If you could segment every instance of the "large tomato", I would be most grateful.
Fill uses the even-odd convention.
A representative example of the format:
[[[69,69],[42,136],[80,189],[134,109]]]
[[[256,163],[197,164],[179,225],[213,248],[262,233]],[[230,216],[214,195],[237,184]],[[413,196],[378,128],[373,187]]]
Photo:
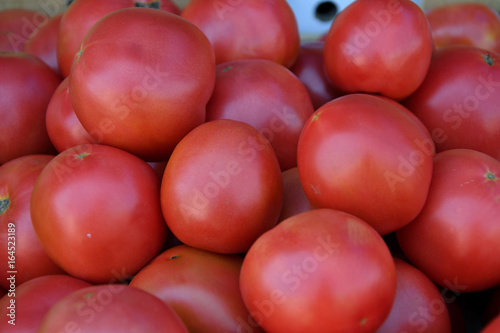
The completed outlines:
[[[463,3],[452,3],[434,8],[426,12],[426,15],[431,27],[433,39],[436,49],[448,45],[465,45],[474,46],[496,52],[500,52],[500,16],[498,12],[484,3],[472,2],[467,2]]]
[[[63,13],[58,33],[56,54],[59,68],[63,77],[68,76],[71,70],[72,63],[76,53],[79,51],[82,40],[90,28],[100,19],[107,14],[120,9],[134,7],[147,7],[159,9],[177,14],[181,13],[179,7],[171,0],[74,0],[68,8]]]
[[[352,215],[339,211],[328,209],[318,209],[299,214],[287,219],[257,239],[245,256],[241,271],[240,283],[243,299],[253,318],[268,332],[278,333],[309,332],[321,333],[350,332],[374,332],[384,321],[389,314],[396,294],[396,272],[394,263],[389,250],[380,235],[367,223]]]
[[[298,55],[300,44],[300,39],[298,27],[294,12],[286,0],[255,0],[251,1],[235,0],[190,0],[182,10],[181,16],[192,22],[202,30],[214,47],[217,64],[240,59],[256,58],[272,60],[281,64],[286,67],[292,66]]]
[[[497,109],[500,104],[500,54],[470,46],[448,46],[436,50],[431,63],[427,77],[418,90],[402,102],[423,122],[432,135],[437,151],[458,148],[466,148],[481,151],[500,160],[500,114]]]
[[[320,107],[308,121],[300,137],[298,147],[298,171],[305,192],[313,206],[338,209],[360,217],[382,234],[387,234],[400,228],[415,218],[425,203],[432,173],[432,157],[434,153],[434,145],[429,134],[422,125],[399,104],[376,96],[363,94],[350,94],[333,100]]]
[[[61,82],[59,76],[40,60],[31,54],[19,52],[0,52],[0,116],[1,120],[0,125],[0,164],[24,155],[37,154],[52,154],[56,153],[47,133],[45,122],[46,110],[53,93]]]
[[[240,59],[219,64],[216,68],[216,84],[212,95],[207,105],[207,121],[218,119],[233,119],[248,123],[257,129],[270,142],[274,149],[282,170],[296,167],[297,159],[297,146],[300,134],[307,120],[314,113],[314,108],[307,90],[301,81],[287,68],[273,61],[262,59]]]
[[[74,291],[91,286],[88,282],[66,275],[48,275],[38,277],[26,282],[17,285],[0,299],[0,315],[2,319],[0,322],[0,331],[5,333],[10,332],[36,332],[43,319],[52,306],[61,299]]]
[[[179,245],[168,250],[159,255],[146,267],[136,274],[130,283],[131,286],[144,290],[156,296],[172,307],[185,323],[191,333],[232,332],[249,332],[258,333],[263,331],[252,321],[248,322],[249,314],[241,297],[239,283],[240,271],[243,259],[240,255],[231,254],[219,254],[198,249],[183,245]]]
[[[15,271],[15,283],[19,284],[39,276],[50,274],[60,274],[64,273],[46,254],[34,232],[30,216],[30,200],[33,187],[36,180],[42,170],[54,156],[50,155],[28,155],[14,159],[0,166],[0,246],[3,250],[0,254],[0,286],[9,289],[10,283],[8,279],[10,271]]]
[[[54,304],[43,319],[37,331],[39,333],[68,332],[91,333],[100,333],[119,332],[123,333],[152,332],[189,333],[187,328],[172,308],[153,295],[142,290],[125,285],[110,285],[98,285],[82,288],[67,295]]]
[[[338,14],[332,23],[329,31],[325,38],[324,55],[324,61],[327,74],[334,86],[346,92],[358,92],[379,93],[388,97],[400,100],[408,96],[415,91],[425,78],[431,59],[433,47],[431,30],[424,12],[416,3],[410,0],[358,0],[353,2]]]
[[[185,136],[175,149],[167,164],[162,182],[161,193],[162,210],[166,221],[174,235],[185,244],[202,249],[222,253],[239,253],[246,252],[252,243],[264,232],[272,228],[277,223],[282,205],[283,195],[281,172],[277,158],[270,143],[251,125],[236,120],[222,119],[204,123]]]
[[[437,154],[434,159],[434,171],[427,201],[421,212],[415,220],[396,232],[402,250],[411,262],[433,280],[436,284],[457,292],[465,292],[481,290],[492,287],[500,283],[500,242],[500,225],[497,220],[500,213],[500,162],[488,155],[477,151],[465,149],[452,149]]]
[[[179,16],[165,11],[148,8],[124,8],[107,15],[98,21],[86,35],[74,63],[70,77],[70,97],[75,113],[86,130],[101,143],[120,148],[148,160],[165,161],[179,140],[195,127],[204,122],[206,117],[205,107],[212,93],[215,82],[215,62],[213,49],[209,41],[197,27]]]
[[[34,230],[47,254],[62,268],[69,274],[94,283],[104,283],[124,279],[134,274],[162,250],[168,231],[161,212],[160,201],[160,181],[151,166],[137,157],[119,149],[103,145],[92,145],[88,144],[67,149],[52,159],[38,177],[32,192],[30,210]]]

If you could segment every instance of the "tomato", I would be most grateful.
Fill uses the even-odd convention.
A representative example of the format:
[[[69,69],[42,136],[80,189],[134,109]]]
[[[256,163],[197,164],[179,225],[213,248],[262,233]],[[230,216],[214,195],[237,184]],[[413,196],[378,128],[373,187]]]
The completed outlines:
[[[327,74],[334,86],[345,92],[357,92],[378,93],[397,100],[401,100],[415,91],[424,80],[431,60],[433,46],[431,30],[424,12],[415,2],[408,0],[359,0],[353,2],[336,16],[325,39],[324,52],[324,61]]]
[[[72,106],[69,91],[69,79],[67,76],[60,84],[55,91],[52,96],[47,107],[46,114],[46,127],[48,135],[55,148],[60,152],[71,147],[86,144],[99,143],[99,141],[93,138],[83,127],[76,115]]]
[[[434,145],[428,132],[411,116],[397,104],[376,96],[364,94],[351,94],[335,99],[319,108],[307,122],[300,137],[298,147],[298,169],[301,182],[308,198],[314,207],[332,208],[342,210],[357,216],[366,221],[382,234],[387,234],[396,230],[407,224],[415,218],[425,204],[432,173],[432,157],[434,153]]]
[[[181,12],[181,16],[198,26],[209,39],[214,48],[217,64],[240,59],[266,59],[277,62],[286,67],[292,66],[298,55],[300,44],[299,30],[294,12],[286,0],[256,0],[252,1],[234,0],[190,0]]]
[[[495,333],[500,331],[500,315],[499,315],[496,317],[484,327],[481,331],[481,333]]]
[[[130,283],[131,286],[144,290],[154,295],[173,308],[184,322],[190,332],[249,332],[257,333],[262,331],[254,322],[246,323],[249,314],[241,297],[239,283],[240,271],[243,259],[241,256],[232,254],[219,254],[198,249],[183,245],[179,245],[168,250],[159,255],[146,267],[136,274]]]
[[[171,308],[156,297],[144,291],[125,285],[110,285],[90,286],[74,291],[58,301],[49,311],[44,318],[37,332],[41,333],[64,332],[96,333],[115,332],[131,333],[136,332],[158,332],[189,333],[185,325]]]
[[[205,107],[212,93],[215,82],[215,62],[213,49],[208,40],[198,28],[179,16],[165,11],[148,8],[124,8],[107,15],[96,23],[83,40],[80,51],[76,57],[70,77],[70,93],[71,103],[77,116],[86,130],[101,143],[120,148],[149,161],[162,161],[167,160],[175,145],[192,129],[205,121],[206,115]]]
[[[53,305],[67,295],[79,289],[91,286],[91,284],[82,280],[66,275],[48,275],[38,277],[18,285],[14,288],[9,288],[9,292],[0,299],[0,315],[2,319],[0,322],[0,331],[5,332],[36,332],[44,317]]]
[[[332,100],[342,95],[340,91],[331,84],[325,71],[323,59],[324,41],[303,41],[300,45],[298,57],[294,64],[290,69],[299,79],[305,86],[310,96],[315,110],[327,102]]]
[[[279,218],[283,197],[283,188],[279,164],[271,144],[252,126],[236,120],[221,119],[204,123],[185,136],[175,149],[166,167],[161,186],[161,201],[164,217],[171,231],[184,244],[205,250],[222,253],[245,253],[252,243],[264,232],[275,226]]]
[[[396,292],[396,272],[394,263],[390,253],[381,236],[368,224],[355,216],[339,211],[328,209],[317,209],[290,217],[257,239],[246,254],[241,270],[240,282],[242,297],[252,317],[268,332],[319,332],[372,332],[381,325],[389,314]]]
[[[22,51],[24,45],[30,36],[36,29],[40,25],[46,22],[48,18],[44,13],[30,9],[20,8],[13,8],[0,11],[0,51]]]
[[[17,285],[39,276],[51,274],[63,274],[64,272],[48,257],[36,236],[32,226],[30,215],[30,198],[35,181],[42,170],[54,156],[50,155],[28,155],[14,159],[0,166],[0,248],[5,250],[1,252],[0,269],[0,286],[8,289],[10,283],[7,279],[10,271],[17,271],[15,281]]]
[[[95,283],[104,283],[124,279],[134,274],[162,250],[167,234],[167,228],[161,212],[160,201],[160,183],[156,174],[148,164],[137,157],[119,149],[103,145],[92,145],[88,144],[69,148],[52,159],[43,170],[35,183],[32,194],[30,211],[34,230],[47,254],[62,268],[71,275]]]
[[[80,45],[85,35],[88,31],[96,22],[107,14],[120,9],[134,7],[145,7],[156,8],[176,14],[180,13],[179,7],[171,0],[74,0],[68,8],[63,13],[58,34],[56,51],[58,63],[61,73],[65,77],[69,75],[75,54],[80,51]]]
[[[431,27],[433,39],[436,49],[448,45],[468,45],[496,52],[500,52],[500,16],[498,12],[484,3],[468,2],[470,3],[452,3],[434,8],[426,12],[426,15]]]
[[[46,109],[51,97],[61,80],[48,66],[39,59],[27,53],[15,52],[0,52],[0,116],[2,120],[0,124],[0,164],[21,156],[35,154],[55,154],[56,152],[48,136],[45,124]]]
[[[52,70],[59,74],[59,69],[57,59],[57,42],[59,26],[62,16],[62,12],[47,19],[46,22],[38,26],[36,30],[30,35],[23,47],[23,51],[32,54],[36,56],[46,63]]]
[[[296,167],[297,159],[297,145],[300,134],[308,118],[313,114],[314,108],[306,88],[298,78],[287,68],[273,61],[262,59],[242,59],[219,64],[216,68],[216,81],[214,90],[207,106],[207,121],[218,119],[233,119],[248,123],[257,129],[272,144],[282,170]]]
[[[300,213],[314,209],[312,205],[309,201],[305,193],[300,180],[298,169],[299,168],[295,167],[282,172],[283,190],[284,195],[282,207],[279,219],[279,221],[282,221],[289,217],[296,215]]]
[[[395,299],[390,314],[381,327],[376,331],[377,333],[390,332],[398,332],[415,333],[430,332],[451,333],[451,323],[447,307],[439,289],[434,284],[426,275],[416,268],[401,259],[394,258],[397,277],[397,289]]]
[[[480,152],[466,149],[452,149],[437,154],[434,159],[434,171],[427,201],[420,214],[410,223],[396,232],[401,248],[410,261],[437,284],[453,291],[464,292],[484,290],[500,283],[500,257],[496,254],[500,253],[500,226],[498,222],[500,190],[500,161]]]
[[[498,90],[500,86],[500,55],[492,52],[469,46],[450,46],[440,48],[435,52],[427,77],[418,90],[401,103],[408,108],[420,119],[432,135],[437,151],[443,151],[449,149],[464,148],[476,150],[486,153],[498,159],[500,158],[500,115],[498,108],[500,97]]]

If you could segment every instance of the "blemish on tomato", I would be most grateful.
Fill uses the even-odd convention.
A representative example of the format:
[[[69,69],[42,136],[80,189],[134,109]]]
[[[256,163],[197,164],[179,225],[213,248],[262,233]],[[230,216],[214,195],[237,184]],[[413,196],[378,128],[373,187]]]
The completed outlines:
[[[8,197],[0,199],[0,215],[2,214],[9,208],[10,204],[10,199],[11,198]]]
[[[233,66],[229,66],[225,67],[222,71],[223,72],[225,72],[231,69]]]
[[[85,157],[90,155],[90,153],[86,152],[84,153],[83,153],[76,155],[76,158],[81,159],[85,158]]]
[[[359,323],[361,327],[362,326],[365,325],[367,321],[366,317],[365,317],[361,319]]]
[[[174,259],[178,258],[178,255],[174,255],[169,258],[170,259]]]

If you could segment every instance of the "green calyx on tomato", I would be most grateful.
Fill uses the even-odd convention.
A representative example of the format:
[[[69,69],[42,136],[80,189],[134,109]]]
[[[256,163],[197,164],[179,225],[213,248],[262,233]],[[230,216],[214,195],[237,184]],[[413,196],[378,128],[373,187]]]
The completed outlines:
[[[8,197],[0,199],[0,215],[2,214],[9,208],[10,204],[10,199],[11,198]]]
[[[143,2],[139,1],[137,2],[135,2],[134,5],[136,7],[146,8],[159,9],[161,8],[161,4],[160,1]]]
[[[83,153],[79,154],[76,155],[77,160],[78,159],[84,159],[85,157],[90,155],[90,153],[86,152]]]
[[[487,65],[492,66],[493,66],[494,62],[493,58],[491,57],[490,53],[486,53],[488,54],[483,55],[483,57]]]
[[[486,180],[489,181],[497,181],[498,179],[496,175],[490,171],[487,171],[485,175]]]

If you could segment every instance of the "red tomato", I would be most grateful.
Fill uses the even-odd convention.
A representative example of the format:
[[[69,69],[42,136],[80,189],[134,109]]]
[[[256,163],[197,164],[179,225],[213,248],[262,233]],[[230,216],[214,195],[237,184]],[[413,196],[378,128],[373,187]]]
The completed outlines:
[[[39,59],[27,53],[15,52],[0,52],[0,116],[1,120],[0,125],[0,164],[21,156],[35,154],[52,154],[56,153],[47,133],[45,122],[46,109],[51,97],[61,80],[48,66]]]
[[[403,102],[423,123],[432,135],[438,152],[449,149],[464,148],[476,150],[486,153],[500,160],[500,114],[497,109],[500,104],[500,55],[484,50],[468,46],[449,46],[438,49],[435,53],[426,79],[416,92]]]
[[[57,59],[57,40],[60,21],[61,21],[62,13],[61,13],[47,19],[46,22],[38,26],[36,30],[30,35],[23,47],[23,51],[32,54],[36,56],[46,63],[52,70],[59,74],[59,69]]]
[[[160,201],[160,182],[152,168],[145,162],[135,156],[116,148],[102,145],[82,145],[65,150],[50,161],[39,176],[33,189],[31,200],[31,216],[34,229],[42,245],[50,257],[69,274],[94,283],[106,283],[126,278],[134,274],[162,250],[167,234],[167,228],[161,212]]]
[[[41,171],[54,156],[50,155],[27,155],[10,161],[0,166],[0,248],[5,250],[0,253],[0,286],[9,289],[10,282],[6,278],[10,276],[9,271],[18,271],[15,275],[15,281],[17,285],[39,276],[51,274],[60,274],[64,273],[46,254],[34,232],[30,216],[30,199],[34,184]]]
[[[71,102],[77,116],[86,130],[103,144],[114,146],[139,156],[148,161],[161,161],[166,160],[179,140],[195,127],[204,122],[206,117],[205,107],[212,93],[215,82],[215,61],[212,47],[208,40],[198,28],[179,16],[165,11],[148,8],[125,8],[107,15],[96,23],[83,40],[80,51],[75,59],[70,78],[70,94]]]
[[[443,333],[451,333],[451,325],[450,318],[447,307],[439,289],[435,285],[426,275],[416,268],[402,260],[394,258],[397,276],[397,289],[395,299],[390,314],[383,324],[376,332],[381,333],[403,332],[408,333],[432,333],[436,332]]]
[[[278,221],[282,221],[289,217],[296,215],[300,213],[314,209],[312,205],[309,201],[305,193],[300,180],[298,169],[299,168],[295,167],[282,172],[283,190],[284,195],[283,199],[283,203],[280,216]]]
[[[74,291],[57,302],[46,315],[37,331],[39,333],[68,332],[91,333],[100,333],[119,332],[124,333],[149,332],[189,333],[185,325],[171,308],[156,297],[144,291],[125,285],[96,285]]]
[[[433,39],[436,49],[448,45],[468,45],[496,52],[500,52],[500,14],[488,5],[481,3],[468,2],[470,3],[452,3],[434,8],[426,12],[426,15],[431,27]]]
[[[205,250],[222,253],[239,253],[246,252],[252,243],[264,232],[276,225],[282,205],[283,191],[280,167],[272,146],[256,129],[245,123],[234,120],[215,120],[202,124],[184,137],[175,149],[166,167],[162,182],[161,193],[162,212],[170,229],[177,238],[185,244]]]
[[[305,86],[311,98],[315,110],[327,102],[342,95],[342,93],[330,83],[324,67],[323,57],[324,43],[323,41],[305,41],[300,44],[300,47],[298,57],[294,64],[290,69],[299,79]]]
[[[432,157],[434,153],[434,146],[428,132],[411,116],[397,104],[372,95],[360,94],[349,94],[327,103],[318,109],[305,126],[298,143],[298,170],[305,193],[314,207],[332,208],[342,210],[357,216],[366,221],[382,234],[387,234],[400,228],[415,218],[425,203],[432,173]]]
[[[296,76],[285,67],[273,61],[262,59],[242,59],[219,64],[216,68],[216,84],[212,95],[207,106],[207,121],[218,119],[233,119],[248,123],[257,129],[270,142],[274,149],[282,170],[296,167],[297,161],[297,145],[300,134],[307,120],[315,111],[306,88]]]
[[[410,261],[432,279],[435,283],[453,291],[461,292],[478,291],[500,284],[500,256],[496,255],[500,252],[500,226],[498,222],[500,191],[500,162],[481,152],[464,149],[454,149],[438,153],[434,159],[434,171],[427,201],[421,212],[415,220],[396,232],[401,248]]]
[[[0,11],[0,51],[22,51],[24,45],[30,36],[36,29],[40,25],[46,22],[48,18],[44,13],[30,9],[18,8],[13,8]]]
[[[353,2],[338,14],[334,20],[325,39],[324,54],[324,61],[327,74],[333,85],[346,92],[359,92],[378,93],[397,100],[407,97],[417,89],[424,79],[430,64],[433,47],[432,37],[430,27],[424,12],[416,3],[410,0],[359,0]]]
[[[82,280],[66,275],[47,275],[38,277],[24,283],[18,285],[7,294],[0,299],[0,315],[2,319],[0,322],[0,332],[36,332],[44,317],[53,305],[61,299],[74,291],[91,286],[91,284]]]
[[[61,83],[55,91],[52,96],[47,107],[46,114],[46,126],[48,135],[55,148],[60,152],[72,147],[84,144],[100,143],[98,139],[94,139],[83,127],[76,115],[72,106],[69,91],[69,79],[67,76]]]
[[[298,55],[300,44],[300,39],[298,27],[294,12],[286,0],[255,0],[251,1],[233,0],[190,0],[181,12],[181,16],[193,23],[201,29],[213,45],[216,57],[217,64],[240,59],[266,59],[277,62],[289,68],[295,61]]]
[[[240,283],[243,299],[252,316],[266,331],[275,333],[310,332],[320,333],[351,332],[372,332],[380,326],[389,314],[396,292],[396,271],[390,252],[380,235],[368,224],[356,217],[346,213],[329,209],[318,209],[296,215],[284,221],[257,239],[245,256],[241,271]]]
[[[243,259],[240,255],[220,254],[201,250],[184,245],[180,245],[172,248],[159,255],[146,267],[136,274],[130,283],[131,286],[144,290],[158,297],[174,309],[184,322],[190,332],[251,332],[258,333],[263,331],[254,322],[246,323],[249,315],[241,297],[239,282],[240,271]]]
[[[132,7],[145,7],[156,8],[176,14],[180,14],[180,8],[171,0],[78,0],[74,0],[68,8],[63,13],[58,34],[57,45],[57,59],[61,74],[65,77],[69,75],[75,55],[80,49],[80,45],[85,35],[88,31],[96,22],[107,14],[120,9]],[[149,34],[143,30],[143,38]]]
[[[500,330],[500,315],[499,315],[496,317],[483,328],[480,333],[498,333]]]

